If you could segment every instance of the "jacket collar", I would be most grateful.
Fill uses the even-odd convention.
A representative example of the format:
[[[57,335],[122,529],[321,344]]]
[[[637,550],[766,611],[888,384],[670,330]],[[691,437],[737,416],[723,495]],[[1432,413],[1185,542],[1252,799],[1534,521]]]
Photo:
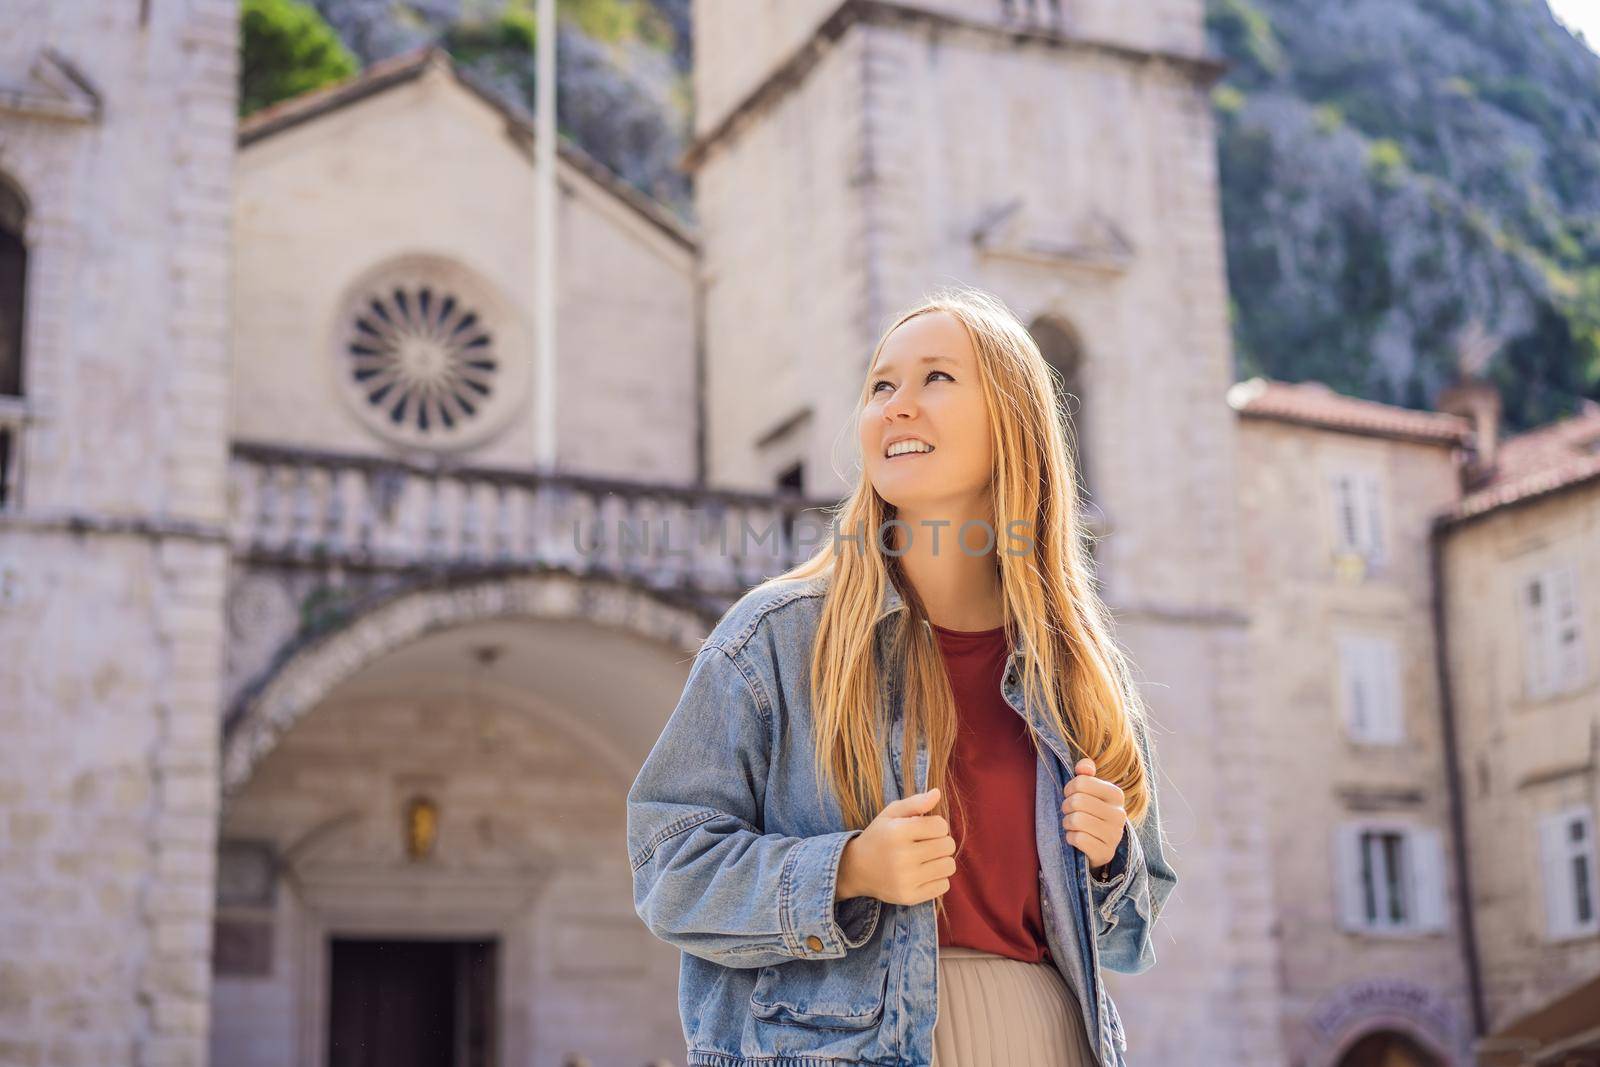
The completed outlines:
[[[902,596],[898,591],[892,580],[885,582],[884,592],[880,599],[879,609],[874,624],[875,629],[881,627],[885,620],[907,607]],[[1020,663],[1024,657],[1023,651],[1019,648],[1012,652],[1009,659]],[[925,619],[924,625],[928,625]]]
[[[875,622],[880,623],[890,615],[904,609],[906,605],[903,598],[892,581],[886,580],[883,594],[880,600],[880,606]]]

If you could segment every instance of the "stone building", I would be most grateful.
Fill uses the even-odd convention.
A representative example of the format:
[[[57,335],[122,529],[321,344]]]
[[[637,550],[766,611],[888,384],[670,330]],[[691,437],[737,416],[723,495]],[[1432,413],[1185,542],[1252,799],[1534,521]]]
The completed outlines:
[[[1471,1019],[1464,961],[1453,915],[1448,857],[1450,797],[1442,726],[1429,551],[1434,517],[1459,499],[1457,468],[1470,426],[1460,415],[1406,410],[1340,395],[1319,384],[1251,380],[1232,387],[1227,398],[1239,415],[1241,528],[1244,532],[1253,663],[1272,666],[1256,672],[1266,756],[1282,1021],[1291,1064],[1454,1062],[1466,1047]]]
[[[229,0],[105,3],[15,0],[0,19],[0,381],[0,401],[0,763],[0,1064],[196,1064],[206,1058],[217,815],[224,604],[228,571],[227,514],[230,224],[236,89],[237,11]]]
[[[661,725],[648,709],[682,686],[699,614],[653,599],[647,586],[529,572],[536,559],[573,547],[524,522],[567,489],[580,501],[603,501],[603,478],[651,486],[690,486],[696,479],[695,243],[682,224],[567,144],[558,153],[558,465],[568,483],[502,478],[535,466],[532,367],[535,191],[531,133],[525,121],[456,71],[442,52],[422,51],[369,67],[358,79],[257,112],[241,123],[234,189],[233,362],[236,560],[224,680],[231,712],[225,750],[211,1061],[235,1066],[327,1062],[329,1042],[366,1043],[386,1062],[483,1062],[492,1045],[506,1063],[557,1063],[571,1050],[597,1063],[644,1062],[663,1013],[652,992],[667,983],[661,950],[632,916],[630,874],[623,849],[625,791]],[[361,1011],[362,1001],[388,995],[391,1015],[458,999],[453,1052]],[[335,568],[297,553],[292,501],[310,505],[312,541],[341,543]],[[318,641],[303,641],[306,602],[320,596],[339,620]],[[617,1000],[648,1005],[637,1028],[611,1023]],[[432,552],[442,564],[434,587],[421,580]]]
[[[852,478],[847,418],[877,335],[899,309],[946,281],[989,288],[1020,313],[1071,389],[1103,584],[1158,724],[1165,819],[1181,881],[1157,933],[1155,970],[1111,977],[1136,1063],[1331,1065],[1468,1063],[1475,1027],[1511,1049],[1599,969],[1580,833],[1593,833],[1594,654],[1579,651],[1596,609],[1589,423],[1497,444],[1481,393],[1454,412],[1410,412],[1280,382],[1233,383],[1208,89],[1221,70],[1205,52],[1201,0],[697,0],[693,228],[566,143],[558,150],[557,467],[534,468],[533,134],[528,120],[431,50],[375,64],[358,77],[235,122],[236,14],[228,0],[24,1],[24,17],[0,25],[0,643],[0,1053],[0,1064],[335,1064],[358,1042],[395,1064],[681,1064],[676,951],[652,938],[633,913],[623,839],[625,790],[677,699],[694,648],[733,597],[804,550],[788,538],[714,546],[681,538],[699,522],[790,531]],[[668,543],[575,540],[574,527],[676,529]],[[1506,807],[1527,824],[1513,865],[1498,859]]]
[[[1458,385],[1440,398],[1446,412],[1413,411],[1338,395],[1321,384],[1249,380],[1229,389],[1228,402],[1239,413],[1242,527],[1245,531],[1250,623],[1258,685],[1267,697],[1271,831],[1284,1031],[1291,1064],[1438,1063],[1465,1057],[1484,1064],[1590,1063],[1600,1059],[1600,924],[1594,834],[1600,707],[1594,645],[1597,583],[1595,508],[1600,505],[1600,405],[1536,431],[1499,441],[1499,395],[1483,382]]]
[[[1600,799],[1600,500],[1600,406],[1591,404],[1580,414],[1498,443],[1490,433],[1481,444],[1468,493],[1441,517],[1443,622],[1463,817],[1459,832],[1471,897],[1463,935],[1473,946],[1486,1040],[1481,1044],[1485,1064],[1600,1063],[1600,873],[1595,838]],[[1462,408],[1476,408],[1492,426],[1499,412],[1492,390],[1463,391]]]

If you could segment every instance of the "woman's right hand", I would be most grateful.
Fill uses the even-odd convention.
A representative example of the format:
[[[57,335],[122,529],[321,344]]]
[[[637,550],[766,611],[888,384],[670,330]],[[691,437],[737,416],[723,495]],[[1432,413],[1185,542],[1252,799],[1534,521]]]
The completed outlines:
[[[945,894],[955,869],[955,844],[945,817],[924,814],[938,802],[940,791],[936,788],[889,803],[865,829],[847,842],[841,855],[837,880],[836,900],[865,895],[893,904],[914,905]]]

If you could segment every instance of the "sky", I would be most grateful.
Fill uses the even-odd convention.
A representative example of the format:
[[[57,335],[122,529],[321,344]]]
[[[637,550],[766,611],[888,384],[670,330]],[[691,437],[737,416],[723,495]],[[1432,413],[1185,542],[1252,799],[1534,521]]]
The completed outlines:
[[[1580,31],[1591,49],[1600,52],[1600,0],[1549,0],[1549,5],[1554,15],[1571,30]]]

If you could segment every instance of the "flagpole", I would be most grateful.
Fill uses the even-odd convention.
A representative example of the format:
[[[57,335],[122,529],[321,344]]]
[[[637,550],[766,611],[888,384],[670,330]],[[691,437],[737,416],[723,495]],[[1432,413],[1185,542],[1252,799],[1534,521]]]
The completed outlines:
[[[543,471],[554,471],[556,460],[556,301],[555,297],[556,185],[556,27],[555,0],[538,0],[537,17],[535,170],[536,174],[536,352],[535,385],[536,465]]]

